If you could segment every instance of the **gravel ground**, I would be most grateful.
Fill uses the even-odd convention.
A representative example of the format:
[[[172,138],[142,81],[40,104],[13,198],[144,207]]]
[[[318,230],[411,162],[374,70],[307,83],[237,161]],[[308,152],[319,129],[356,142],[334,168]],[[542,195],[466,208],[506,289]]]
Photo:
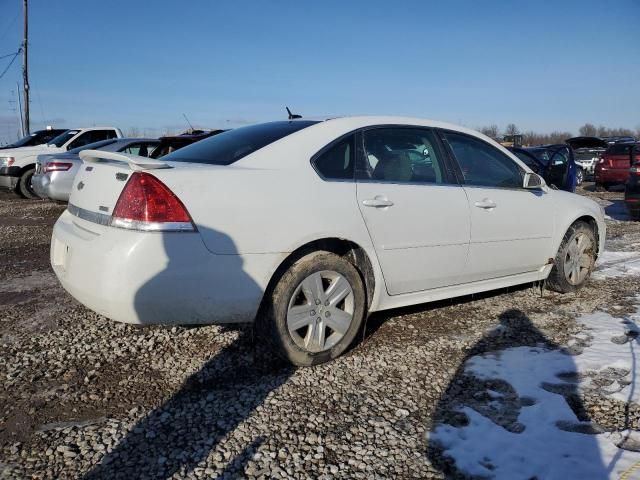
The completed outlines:
[[[48,264],[50,229],[64,207],[49,202],[22,200],[0,193],[0,379],[0,478],[383,478],[437,478],[461,476],[436,447],[428,447],[427,437],[434,424],[451,414],[449,407],[474,394],[474,380],[465,378],[460,367],[470,355],[516,345],[563,345],[577,330],[575,317],[599,309],[620,317],[633,309],[633,296],[640,293],[638,278],[627,276],[591,282],[577,294],[559,295],[528,286],[372,315],[362,342],[346,355],[328,365],[305,369],[291,369],[263,351],[251,328],[210,326],[194,328],[134,327],[113,322],[82,307],[60,288]],[[581,191],[607,206],[612,250],[636,249],[640,241],[640,223],[626,219],[620,193]],[[566,400],[580,406],[581,414],[612,430],[621,428],[621,410],[637,422],[640,417],[638,405],[603,405],[596,394]],[[513,326],[497,336],[495,327],[506,322]],[[466,400],[481,410],[482,399]],[[504,425],[516,425],[508,417]]]

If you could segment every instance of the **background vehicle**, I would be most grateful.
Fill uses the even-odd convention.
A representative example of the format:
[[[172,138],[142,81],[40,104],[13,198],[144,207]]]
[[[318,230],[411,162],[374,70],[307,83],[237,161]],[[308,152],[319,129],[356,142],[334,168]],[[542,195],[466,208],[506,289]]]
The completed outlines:
[[[288,360],[300,366],[327,362],[344,352],[354,340],[367,313],[546,279],[549,286],[560,292],[574,291],[584,284],[604,243],[606,229],[601,207],[590,199],[546,187],[543,180],[503,147],[477,132],[441,122],[397,117],[345,117],[319,122],[300,120],[266,123],[231,130],[181,149],[158,160],[88,149],[79,154],[87,166],[76,174],[68,208],[57,221],[52,237],[51,264],[65,290],[90,308],[117,321],[142,324],[228,323],[258,320],[259,335]]]
[[[0,146],[0,150],[12,149],[17,148],[40,145],[48,143],[51,140],[66,131],[66,129],[57,129],[47,128],[49,129],[39,130],[32,133],[11,144]]]
[[[38,154],[53,153],[59,153],[103,140],[124,137],[119,129],[111,127],[93,127],[91,128],[73,129],[67,130],[46,144],[35,146],[4,150],[0,152],[0,188],[9,189],[26,198],[38,198],[31,185],[32,176],[35,172],[35,166]]]
[[[547,145],[525,148],[512,147],[508,148],[514,154],[536,173],[542,176],[548,185],[552,185],[559,189],[575,193],[576,185],[582,181],[582,169],[576,166],[571,148],[566,145],[556,144],[558,145]]]
[[[610,144],[617,143],[625,143],[636,142],[636,138],[632,136],[607,136],[601,138]]]
[[[574,137],[566,140],[566,142],[573,150],[575,163],[582,168],[586,178],[592,177],[594,173],[596,165],[600,158],[601,154],[603,154],[608,146],[608,143],[604,140],[598,137],[586,137]]]
[[[120,152],[147,157],[159,145],[160,141],[156,139],[138,138],[121,138],[101,141],[73,149],[67,152],[56,154],[39,155],[36,165],[35,172],[32,178],[32,187],[36,194],[42,198],[48,198],[59,201],[68,201],[73,180],[82,163],[78,153],[84,150],[89,149],[102,150],[112,152]]]
[[[598,163],[596,164],[594,178],[596,186],[607,188],[616,184],[623,184],[627,181],[632,163],[631,152],[633,148],[638,146],[636,143],[615,143],[610,145],[602,155]],[[640,158],[640,151],[636,147],[635,149],[636,160]]]
[[[201,140],[218,134],[223,132],[226,130],[212,130],[208,131],[200,130],[193,130],[187,133],[180,134],[180,135],[160,137],[160,144],[154,151],[151,156],[151,158],[160,158],[174,151]]]
[[[640,144],[634,144],[630,151],[630,159],[633,159],[629,172],[629,176],[625,188],[625,203],[630,214],[635,220],[640,220]]]

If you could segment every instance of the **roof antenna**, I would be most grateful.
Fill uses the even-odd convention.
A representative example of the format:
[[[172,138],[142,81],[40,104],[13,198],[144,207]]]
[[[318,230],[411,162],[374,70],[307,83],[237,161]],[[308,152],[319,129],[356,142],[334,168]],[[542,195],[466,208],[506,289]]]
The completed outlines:
[[[302,117],[302,116],[297,114],[293,114],[290,110],[288,106],[287,105],[286,110],[288,114],[288,119],[290,120],[297,119],[301,119]]]
[[[191,123],[185,113],[183,113],[183,116],[188,124],[192,132],[193,130],[194,132],[194,129]]]

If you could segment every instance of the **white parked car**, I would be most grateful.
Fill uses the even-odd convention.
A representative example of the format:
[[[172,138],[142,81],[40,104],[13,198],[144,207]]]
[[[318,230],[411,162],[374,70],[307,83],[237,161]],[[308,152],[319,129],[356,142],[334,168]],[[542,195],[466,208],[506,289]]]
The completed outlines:
[[[120,129],[112,127],[90,127],[92,128],[71,129],[65,131],[45,144],[34,146],[0,150],[0,188],[9,189],[26,198],[39,198],[30,184],[34,174],[38,155],[60,153],[99,141],[114,138],[119,138],[123,136]]]
[[[602,209],[588,198],[546,187],[543,180],[501,146],[478,132],[436,121],[390,117],[350,117],[319,122],[303,120],[273,122],[235,129],[188,146],[158,160],[102,151],[85,150],[79,154],[85,163],[74,180],[69,206],[54,226],[50,261],[62,285],[80,302],[113,320],[139,324],[196,324],[257,321],[264,338],[295,365],[313,365],[335,358],[351,345],[367,313],[546,279],[549,287],[567,293],[583,286],[605,241],[605,226]]]

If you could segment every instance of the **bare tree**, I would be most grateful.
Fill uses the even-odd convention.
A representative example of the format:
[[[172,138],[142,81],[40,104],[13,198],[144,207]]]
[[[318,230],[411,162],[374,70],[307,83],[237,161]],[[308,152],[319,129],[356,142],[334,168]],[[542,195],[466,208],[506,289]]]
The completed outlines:
[[[582,136],[596,136],[597,132],[597,128],[593,124],[589,123],[585,123],[584,125],[579,128],[579,134]]]
[[[497,139],[499,135],[499,129],[497,125],[493,124],[489,126],[480,127],[479,131],[490,138]]]
[[[127,136],[135,138],[140,136],[140,132],[138,128],[136,127],[129,127],[129,129],[127,131]]]
[[[508,124],[505,130],[505,135],[516,135],[520,133],[519,129],[518,128],[514,123],[509,123],[511,124]]]

